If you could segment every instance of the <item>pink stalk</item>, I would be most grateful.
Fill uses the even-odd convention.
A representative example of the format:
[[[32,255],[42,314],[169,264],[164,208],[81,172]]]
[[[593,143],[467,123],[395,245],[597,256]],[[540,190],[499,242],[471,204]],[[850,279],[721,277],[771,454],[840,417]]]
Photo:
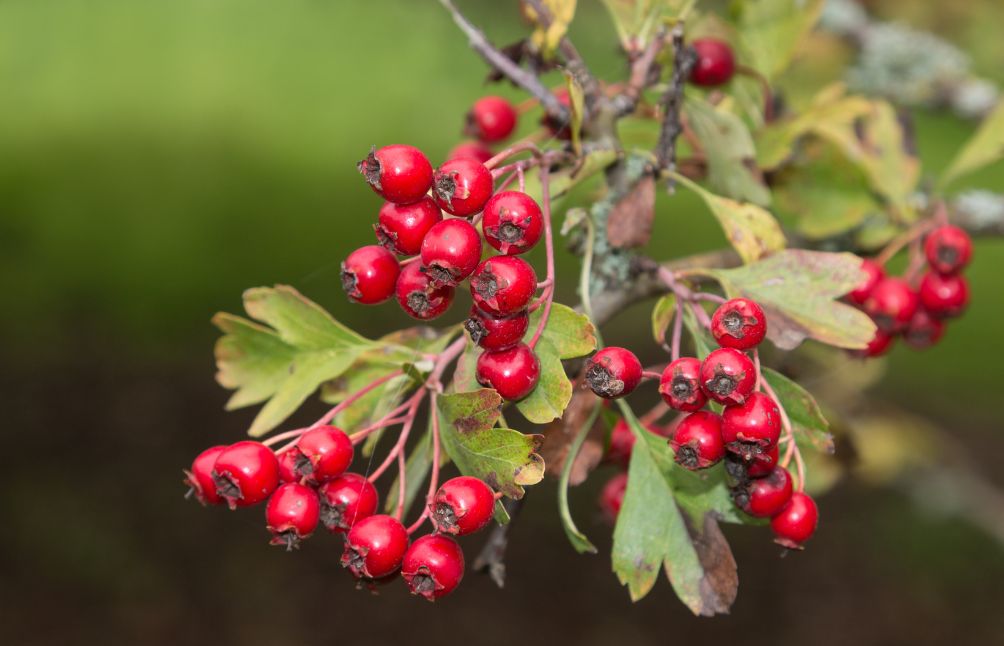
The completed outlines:
[[[549,177],[547,165],[541,165],[540,170],[540,176],[542,191],[542,213],[544,225],[547,271],[545,282],[549,285],[543,305],[543,312],[537,328],[529,344],[530,349],[535,348],[547,324],[554,296],[555,267],[552,228],[549,188]]]

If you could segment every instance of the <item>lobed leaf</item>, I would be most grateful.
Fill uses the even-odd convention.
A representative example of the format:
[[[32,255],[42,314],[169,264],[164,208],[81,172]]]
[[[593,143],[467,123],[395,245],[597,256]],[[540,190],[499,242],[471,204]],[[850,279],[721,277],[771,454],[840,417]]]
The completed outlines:
[[[939,184],[945,186],[962,177],[999,160],[1004,157],[1004,102],[998,102],[996,108],[985,118],[976,132],[966,143],[958,153],[940,179]]]
[[[558,351],[546,336],[542,336],[534,349],[540,363],[540,376],[538,384],[529,395],[515,404],[520,413],[529,421],[536,424],[545,424],[561,417],[571,400],[573,388],[571,382],[567,376]]]
[[[769,80],[773,80],[788,67],[799,46],[808,35],[818,20],[824,5],[823,0],[748,0],[736,4],[738,11],[737,28],[745,53],[749,55],[751,67]]]
[[[550,311],[547,324],[541,337],[547,339],[561,359],[570,359],[588,355],[596,349],[597,341],[595,327],[586,315],[578,312],[567,306],[560,303],[554,302]],[[525,340],[532,338],[542,315],[542,307],[530,314],[530,321],[528,330]]]

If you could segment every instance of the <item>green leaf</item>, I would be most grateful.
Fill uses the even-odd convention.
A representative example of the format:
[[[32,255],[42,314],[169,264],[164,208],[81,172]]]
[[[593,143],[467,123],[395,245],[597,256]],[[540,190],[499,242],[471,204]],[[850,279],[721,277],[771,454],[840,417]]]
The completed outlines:
[[[463,474],[481,478],[494,489],[512,498],[519,498],[524,494],[523,486],[536,484],[543,478],[544,461],[536,452],[543,438],[539,435],[525,435],[515,430],[493,427],[499,418],[502,399],[493,389],[482,389],[477,391],[442,395],[437,398],[442,446]]]
[[[610,13],[622,45],[626,48],[630,46],[643,48],[659,23],[659,19],[663,13],[671,10],[675,15],[685,2],[681,0],[602,0]]]
[[[480,349],[468,340],[467,346],[457,362],[455,367],[452,384],[453,392],[470,392],[482,388],[476,378],[476,367],[477,359],[480,354]]]
[[[528,421],[537,424],[545,424],[561,417],[572,396],[573,386],[566,374],[557,350],[547,337],[542,335],[534,349],[540,363],[540,376],[538,384],[529,395],[515,404],[517,408]]]
[[[584,118],[584,97],[582,88],[571,73],[565,72],[566,83],[569,99],[570,121],[569,125],[571,137],[572,146],[576,156],[580,156],[582,151],[581,140],[581,129]]]
[[[1004,156],[1004,102],[999,102],[996,108],[985,118],[976,132],[966,143],[958,153],[940,179],[939,185],[943,187],[962,177],[999,160]]]
[[[762,367],[762,373],[783,406],[791,422],[797,440],[801,439],[806,440],[818,451],[832,455],[835,449],[832,435],[829,432],[829,424],[813,396],[801,386],[778,372],[766,367]]]
[[[739,3],[737,31],[740,35],[744,52],[748,55],[751,66],[769,80],[773,80],[788,67],[799,46],[808,35],[818,20],[824,4],[823,0],[746,0]]]
[[[684,309],[684,324],[690,334],[695,346],[695,355],[698,359],[702,360],[710,354],[712,350],[717,347],[708,330],[704,326],[700,325],[696,317],[691,309],[688,307]]]
[[[578,528],[572,518],[568,503],[568,489],[571,472],[576,459],[601,410],[601,406],[593,406],[591,413],[576,434],[565,457],[558,485],[558,501],[559,513],[564,531],[573,547],[578,553],[596,553],[597,549]]]
[[[295,354],[295,348],[282,341],[274,331],[237,316],[219,312],[212,319],[213,324],[225,334],[216,342],[215,353],[218,371],[216,377],[219,384],[228,389],[237,389],[225,407],[230,410],[258,403],[267,399],[276,391],[288,375],[288,370]]]
[[[653,337],[657,344],[666,344],[666,333],[673,320],[677,307],[675,294],[670,293],[661,297],[656,303],[652,311],[652,327]]]
[[[246,290],[243,296],[245,311],[254,319],[271,326],[285,343],[307,349],[328,349],[342,347],[373,347],[374,343],[338,322],[320,306],[306,298],[290,286],[278,285],[273,288],[253,288]]]
[[[850,253],[832,253],[802,250],[785,250],[752,264],[734,269],[713,269],[706,272],[717,279],[730,297],[742,295],[757,301],[763,308],[768,318],[768,336],[780,349],[789,350],[795,348],[807,337],[827,344],[845,348],[864,348],[875,334],[875,325],[867,315],[855,308],[836,300],[850,291],[864,279],[860,258]]]
[[[571,359],[587,355],[595,350],[597,343],[595,327],[586,315],[577,312],[561,303],[553,302],[547,322],[542,337],[550,342],[558,356],[562,359]],[[539,324],[543,308],[539,308],[530,315],[528,331],[524,340],[531,339]]]

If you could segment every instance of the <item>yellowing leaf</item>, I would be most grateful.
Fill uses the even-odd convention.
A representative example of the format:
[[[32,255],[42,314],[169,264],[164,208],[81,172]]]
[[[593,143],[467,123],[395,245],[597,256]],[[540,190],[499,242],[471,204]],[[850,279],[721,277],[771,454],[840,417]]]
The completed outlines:
[[[531,43],[548,58],[553,55],[561,40],[567,32],[569,25],[575,16],[577,0],[542,0],[541,4],[550,12],[551,22],[546,29],[540,25],[540,19],[532,6],[528,3],[523,4],[524,12],[527,17],[538,25],[531,36]]]
[[[973,172],[1004,157],[1004,102],[999,102],[996,108],[985,118],[976,132],[966,143],[956,156],[941,178],[940,185],[945,186],[965,175]]]
[[[824,4],[823,0],[747,0],[738,4],[738,20],[737,30],[740,35],[744,52],[749,55],[752,67],[771,81],[788,67],[799,46],[808,35],[818,20]]]

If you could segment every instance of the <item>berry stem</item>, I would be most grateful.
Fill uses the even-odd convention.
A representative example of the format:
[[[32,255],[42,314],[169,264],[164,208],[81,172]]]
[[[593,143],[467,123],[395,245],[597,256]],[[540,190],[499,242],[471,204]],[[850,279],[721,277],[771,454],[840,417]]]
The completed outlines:
[[[438,487],[440,467],[440,440],[439,423],[437,409],[437,393],[433,392],[430,396],[431,415],[431,429],[433,448],[431,472],[429,487],[427,491],[426,503],[420,516],[407,530],[409,536],[421,527],[430,514],[430,507]],[[403,501],[404,497],[400,494],[399,501]]]
[[[889,262],[899,251],[912,242],[920,238],[937,224],[936,218],[930,218],[917,223],[889,242],[886,246],[875,258],[875,262],[883,266]]]
[[[753,349],[753,361],[756,373],[756,381],[754,386],[754,390],[760,390],[763,380],[758,349]],[[771,394],[771,395],[776,400],[778,399]],[[780,403],[778,400],[778,404],[780,408]]]
[[[655,423],[672,409],[662,400],[655,404],[652,408],[639,418],[639,422],[646,428]]]
[[[484,166],[490,170],[494,170],[499,163],[511,157],[524,152],[529,152],[538,160],[543,156],[542,152],[534,142],[524,140],[509,147],[501,151],[485,163]],[[511,166],[515,167],[521,162],[517,162]]]
[[[678,300],[675,305],[675,311],[671,344],[671,360],[675,361],[680,358],[680,349],[682,333],[683,315],[683,308]]]
[[[661,373],[655,371],[643,370],[642,375],[643,379],[654,379],[658,380],[661,376]]]
[[[798,481],[798,485],[797,490],[801,492],[804,488],[805,478],[805,469],[802,457],[796,443],[790,419],[784,406],[767,380],[760,378],[759,368],[757,369],[759,384],[763,391],[774,400],[778,407],[781,417],[782,426],[785,437],[788,443],[784,457],[781,462],[782,467],[787,468],[792,458],[794,458],[796,465]]]
[[[542,215],[544,230],[547,270],[546,277],[544,282],[548,285],[546,294],[544,296],[543,311],[537,329],[528,345],[531,349],[535,348],[547,324],[554,296],[555,272],[554,250],[552,229],[549,187],[549,171],[547,165],[541,165],[540,170],[540,177],[542,193]]]
[[[371,483],[375,482],[389,467],[397,459],[403,454],[403,449],[412,428],[413,428],[417,411],[419,406],[424,398],[426,393],[426,389],[419,389],[411,398],[407,403],[408,407],[408,411],[407,420],[404,424],[400,433],[397,441],[384,460],[367,478]],[[400,478],[403,479],[404,471],[402,467]]]

